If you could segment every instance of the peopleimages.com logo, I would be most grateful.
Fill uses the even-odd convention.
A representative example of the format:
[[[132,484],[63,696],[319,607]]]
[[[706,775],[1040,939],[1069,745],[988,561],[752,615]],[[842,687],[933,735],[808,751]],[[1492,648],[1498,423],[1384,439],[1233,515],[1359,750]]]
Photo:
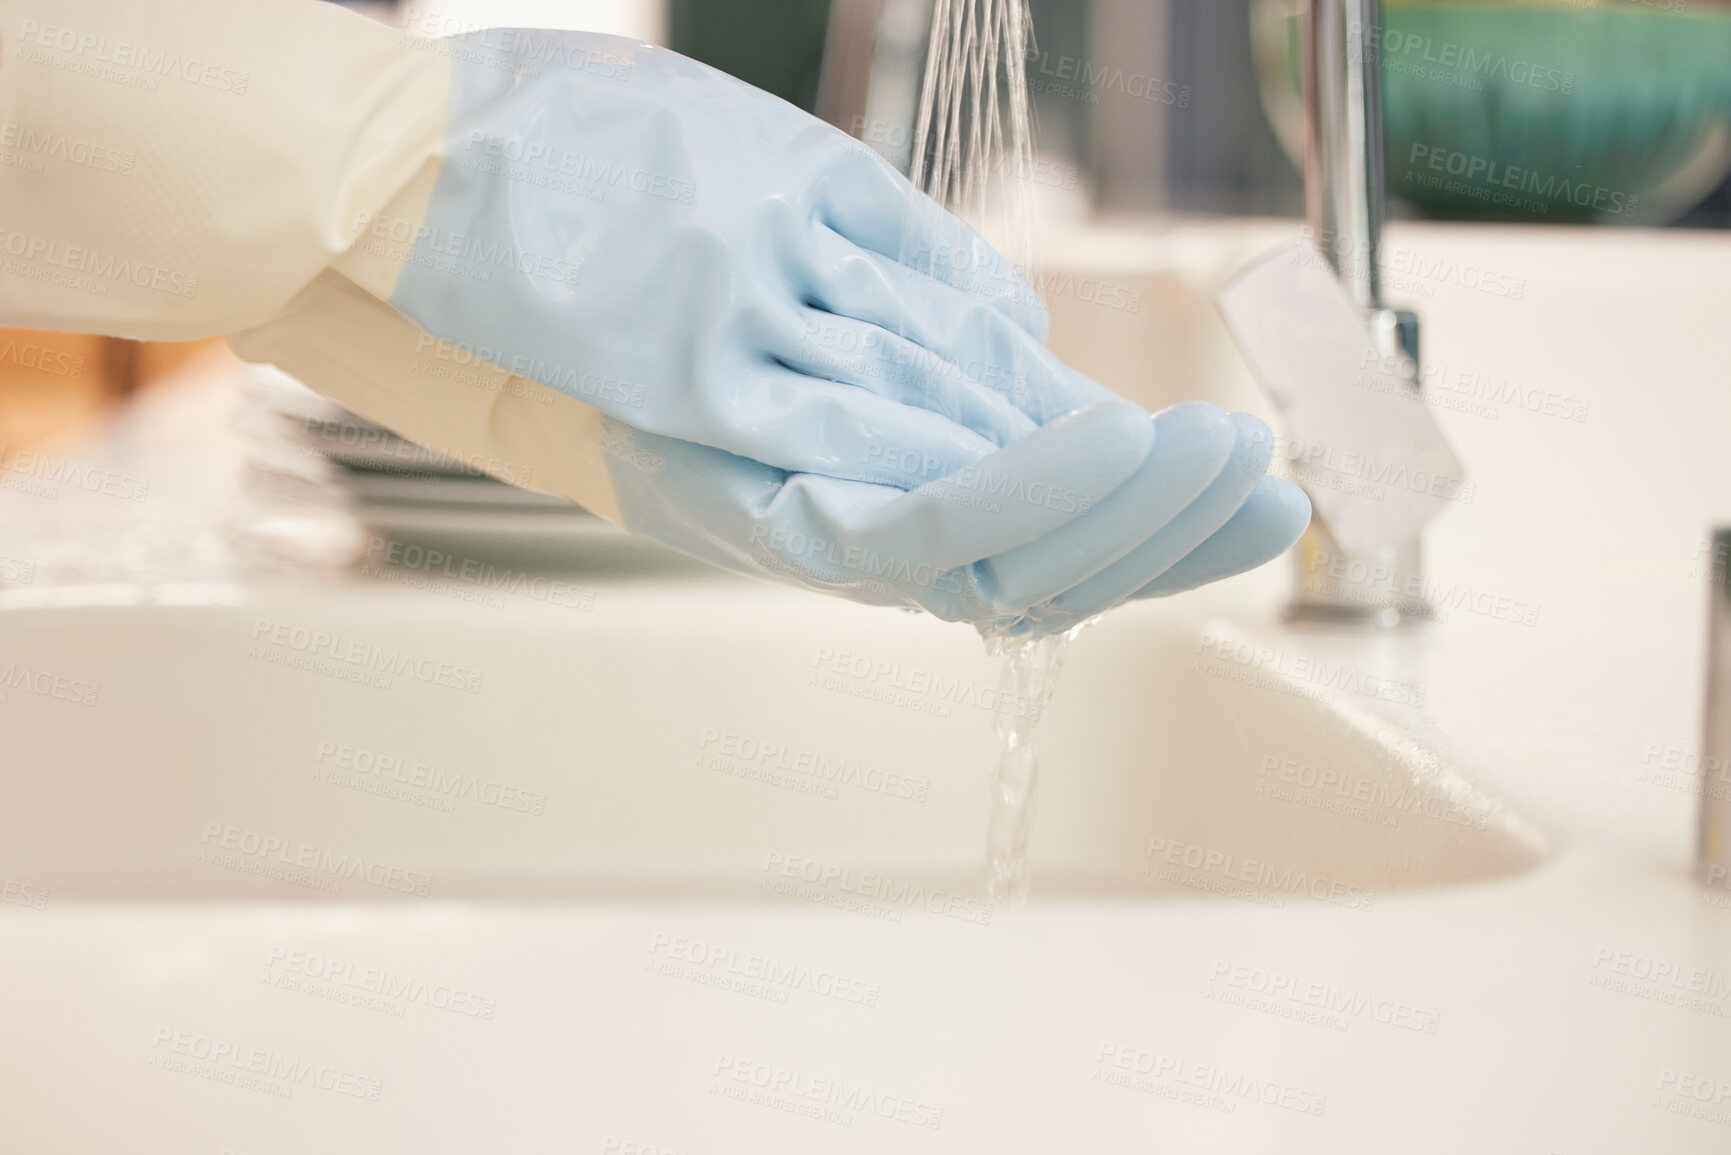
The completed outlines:
[[[13,663],[0,669],[0,702],[6,702],[12,692],[27,693],[87,707],[97,706],[101,688],[99,684],[70,675]]]
[[[295,1087],[304,1086],[347,1097],[377,1102],[382,1094],[383,1080],[342,1067],[289,1055],[270,1049],[199,1033],[160,1026],[154,1032],[151,1065],[159,1069],[263,1092],[282,1098],[291,1098]]]
[[[1623,192],[1584,182],[1450,149],[1415,143],[1408,154],[1408,179],[1435,186],[1443,175],[1458,178],[1458,187],[1448,186],[1449,190],[1542,213],[1557,203],[1614,215],[1633,216],[1638,209],[1638,198]],[[1420,168],[1439,175],[1427,178]]]
[[[1378,892],[1290,866],[1281,866],[1228,851],[1150,835],[1144,855],[1150,861],[1144,871],[1164,880],[1205,889],[1218,889],[1207,884],[1216,880],[1226,888],[1238,883],[1276,898],[1282,895],[1300,895],[1353,910],[1372,911]]]
[[[247,873],[270,873],[238,866],[243,861],[277,871],[299,871],[328,876],[317,881],[328,884],[314,888],[332,891],[336,880],[358,881],[390,891],[424,897],[429,896],[433,876],[355,854],[215,821],[206,821],[200,843],[208,849],[202,857],[216,865],[241,869]]]
[[[405,676],[421,683],[471,693],[479,693],[484,672],[458,664],[421,656],[394,646],[387,647],[323,630],[259,617],[252,630],[253,654],[265,660],[304,667],[317,672],[325,672],[317,662],[336,663],[334,669],[369,675],[383,682],[381,688],[390,688],[385,676]]]
[[[723,1087],[749,1088],[784,1099],[785,1103],[770,1101],[762,1104],[788,1110],[790,1114],[805,1115],[818,1108],[815,1117],[832,1122],[850,1123],[852,1115],[897,1122],[931,1130],[941,1129],[944,1112],[943,1108],[904,1096],[887,1094],[857,1081],[818,1075],[746,1057],[723,1054],[716,1058],[712,1076]],[[839,1119],[820,1112],[823,1107],[842,1113]],[[727,1097],[741,1098],[737,1093]]]
[[[839,905],[891,921],[901,921],[902,910],[912,910],[954,918],[977,925],[989,925],[993,912],[993,903],[883,873],[772,850],[766,855],[758,888],[827,905]],[[829,902],[825,899],[844,899],[842,903]]]
[[[161,80],[178,80],[195,87],[244,96],[250,84],[250,73],[185,55],[176,48],[111,39],[88,31],[26,19],[19,26],[19,39],[34,62],[102,79],[122,82],[146,91],[156,91]]]

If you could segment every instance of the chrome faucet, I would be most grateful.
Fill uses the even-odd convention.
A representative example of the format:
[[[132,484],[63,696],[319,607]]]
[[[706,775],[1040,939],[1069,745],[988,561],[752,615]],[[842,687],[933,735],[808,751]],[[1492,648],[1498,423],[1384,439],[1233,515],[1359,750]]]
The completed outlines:
[[[1714,536],[1709,575],[1710,602],[1708,655],[1702,748],[1699,763],[1701,786],[1697,874],[1706,885],[1731,889],[1731,664],[1731,529],[1722,529]]]
[[[1388,308],[1380,297],[1380,244],[1385,202],[1379,55],[1379,0],[1306,0],[1302,19],[1308,243],[1284,246],[1243,270],[1219,295],[1220,309],[1250,366],[1281,412],[1285,431],[1275,461],[1311,498],[1314,520],[1295,552],[1297,592],[1286,613],[1290,620],[1394,627],[1432,618],[1422,571],[1420,537],[1423,527],[1453,499],[1469,499],[1471,489],[1420,389],[1418,320],[1412,313]]]
[[[1373,346],[1416,396],[1420,386],[1419,320],[1414,312],[1387,308],[1381,297],[1381,235],[1385,214],[1385,169],[1380,64],[1381,0],[1305,0],[1302,21],[1302,66],[1305,118],[1304,183],[1310,237],[1368,320]],[[1297,590],[1287,612],[1290,619],[1394,626],[1428,620],[1432,612],[1424,596],[1419,525],[1403,538],[1350,549],[1337,540],[1323,516],[1318,516],[1295,552]]]

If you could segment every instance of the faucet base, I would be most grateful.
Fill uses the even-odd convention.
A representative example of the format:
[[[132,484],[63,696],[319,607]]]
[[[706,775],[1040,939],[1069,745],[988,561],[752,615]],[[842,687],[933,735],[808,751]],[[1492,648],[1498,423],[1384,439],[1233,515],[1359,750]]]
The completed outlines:
[[[1366,606],[1356,606],[1331,603],[1298,601],[1287,604],[1281,619],[1290,624],[1298,624],[1390,629],[1406,628],[1425,624],[1435,619],[1434,609],[1427,604]]]
[[[1423,594],[1421,547],[1417,539],[1363,553],[1348,551],[1337,543],[1325,524],[1314,520],[1294,550],[1295,592],[1283,615],[1287,622],[1384,628],[1412,626],[1435,620],[1435,612]]]

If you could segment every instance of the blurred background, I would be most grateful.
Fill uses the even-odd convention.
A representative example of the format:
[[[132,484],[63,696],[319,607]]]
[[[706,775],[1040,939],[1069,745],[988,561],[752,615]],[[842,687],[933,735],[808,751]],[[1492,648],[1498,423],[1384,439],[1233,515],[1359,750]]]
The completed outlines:
[[[1731,0],[1386,0],[1381,44],[1392,215],[1605,227],[1725,228],[1731,218]],[[1046,216],[1302,216],[1295,0],[1030,0],[1038,45],[1028,61],[1041,157],[1034,177]],[[349,7],[422,36],[498,26],[570,27],[627,35],[666,44],[784,97],[855,134],[905,171],[932,0],[437,0],[415,4],[355,3]],[[163,345],[56,334],[0,331],[0,446],[29,446],[85,421],[192,359],[224,355],[221,341]]]

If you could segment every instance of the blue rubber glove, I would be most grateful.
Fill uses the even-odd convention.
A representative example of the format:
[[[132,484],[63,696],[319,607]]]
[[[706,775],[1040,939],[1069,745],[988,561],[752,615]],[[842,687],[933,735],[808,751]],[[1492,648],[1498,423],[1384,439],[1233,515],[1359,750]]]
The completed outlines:
[[[1061,364],[1042,345],[1048,319],[1037,296],[989,245],[856,141],[776,98],[674,53],[610,36],[492,31],[454,40],[445,155],[388,303],[427,332],[603,411],[609,474],[626,528],[716,563],[873,602],[919,605],[947,619],[1051,629],[1143,594],[1194,550],[1202,554],[1178,579],[1208,581],[1281,552],[1298,536],[1309,508],[1283,483],[1262,481],[1268,460],[1239,446],[1257,431],[1206,405],[1149,417]],[[1286,516],[1234,518],[1263,483]]]
[[[809,475],[791,475],[723,452],[610,424],[605,441],[622,506],[644,511],[637,532],[722,567],[875,604],[918,606],[947,621],[965,621],[1006,634],[1064,632],[1126,600],[1170,595],[1258,567],[1288,549],[1308,524],[1311,508],[1302,490],[1266,475],[1273,439],[1262,422],[1199,402],[1168,408],[1152,420],[1153,445],[1132,477],[1120,480],[1118,464],[1068,459],[1147,425],[1134,407],[1102,404],[1056,420],[982,467],[906,492],[889,487]],[[1074,518],[1009,497],[1013,478],[1061,476],[1116,484],[1104,501]]]
[[[1204,466],[1185,475],[1193,488],[1165,491],[1151,501],[1169,515],[1159,527],[1125,556],[1001,627],[1011,633],[1052,633],[1069,629],[1124,601],[1169,596],[1257,568],[1291,547],[1309,524],[1311,510],[1308,498],[1292,483],[1265,475],[1272,456],[1273,437],[1265,424],[1247,415],[1235,414],[1228,419],[1235,433],[1228,457],[1211,475]],[[1175,407],[1156,418],[1156,422],[1189,409],[1219,411],[1200,404]],[[1136,478],[1107,499],[1112,504],[1136,492]],[[1158,441],[1150,461],[1162,458]]]

